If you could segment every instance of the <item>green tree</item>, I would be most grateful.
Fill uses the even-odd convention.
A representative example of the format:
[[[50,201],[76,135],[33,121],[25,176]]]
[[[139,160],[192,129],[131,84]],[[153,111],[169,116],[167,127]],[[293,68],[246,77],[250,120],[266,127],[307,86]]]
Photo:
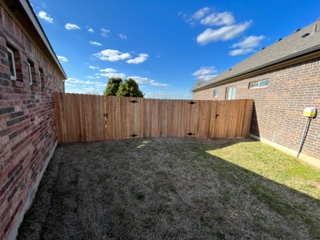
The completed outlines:
[[[116,96],[120,85],[123,81],[121,78],[111,77],[113,78],[109,78],[106,88],[103,93],[104,93],[105,96]]]
[[[142,92],[139,89],[139,87],[138,84],[135,82],[136,81],[130,78],[129,78],[122,82],[121,82],[118,90],[116,95],[119,96],[135,97],[139,97],[143,98],[144,97]]]

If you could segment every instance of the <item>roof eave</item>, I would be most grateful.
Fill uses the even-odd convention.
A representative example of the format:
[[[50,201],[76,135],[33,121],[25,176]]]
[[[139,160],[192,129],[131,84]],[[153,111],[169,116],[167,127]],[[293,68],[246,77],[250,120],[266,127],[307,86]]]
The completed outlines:
[[[248,75],[248,74],[252,76],[254,74],[263,72],[263,70],[268,71],[272,68],[282,67],[285,65],[292,64],[293,62],[305,60],[319,56],[320,56],[320,45],[318,45],[304,50],[278,59],[259,66],[259,67],[249,69],[238,74],[220,80],[215,82],[207,83],[203,84],[192,90],[192,92],[196,92],[210,88],[222,85],[228,82],[228,83],[242,79],[249,76]]]
[[[32,7],[30,4],[28,0],[19,0],[29,17],[36,29],[40,37],[46,46],[48,50],[55,62],[57,66],[61,72],[65,80],[66,78],[67,80],[67,76],[65,72],[52,47],[40,23],[33,10],[32,11]]]
[[[29,38],[33,39],[33,42],[37,43],[37,46],[43,53],[52,64],[59,73],[64,80],[68,78],[50,43],[43,29],[28,0],[11,0],[9,1],[5,0],[5,2],[9,8],[9,13],[13,15],[19,22],[20,25],[24,27],[25,31],[27,28],[27,32]],[[17,9],[21,9],[18,12],[13,12]]]

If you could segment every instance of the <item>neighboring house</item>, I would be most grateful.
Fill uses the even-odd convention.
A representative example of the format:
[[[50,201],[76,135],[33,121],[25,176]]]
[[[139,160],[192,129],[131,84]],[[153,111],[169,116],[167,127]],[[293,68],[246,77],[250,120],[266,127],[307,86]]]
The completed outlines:
[[[36,192],[37,186],[57,144],[53,97],[51,92],[63,92],[66,75],[36,17],[28,0],[0,0],[0,239],[14,239],[19,225]]]
[[[302,114],[305,107],[316,107],[318,110],[318,116],[312,120],[300,157],[301,159],[320,166],[320,20],[317,21],[301,29],[297,29],[285,38],[281,38],[271,45],[260,50],[246,59],[231,67],[207,82],[193,89],[194,99],[209,99],[213,100],[232,99],[254,99],[254,108],[250,133],[253,138],[259,139],[288,153],[296,156],[300,140],[305,124],[305,119]]]

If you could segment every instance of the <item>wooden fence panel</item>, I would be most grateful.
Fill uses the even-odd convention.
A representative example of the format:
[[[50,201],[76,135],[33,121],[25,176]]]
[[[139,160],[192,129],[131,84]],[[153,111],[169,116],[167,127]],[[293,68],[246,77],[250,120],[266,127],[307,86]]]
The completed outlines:
[[[136,98],[90,95],[55,93],[55,107],[57,127],[57,133],[59,142],[82,142],[102,140],[107,139],[111,140],[116,139],[127,139],[133,137],[183,137],[190,136],[204,138],[245,137],[249,134],[251,119],[253,100],[244,99],[227,101],[192,100],[169,100]]]
[[[56,113],[57,133],[59,142],[82,142],[102,140],[105,139],[106,131],[104,117],[104,100],[103,96],[93,95],[65,94],[61,93],[54,93]]]

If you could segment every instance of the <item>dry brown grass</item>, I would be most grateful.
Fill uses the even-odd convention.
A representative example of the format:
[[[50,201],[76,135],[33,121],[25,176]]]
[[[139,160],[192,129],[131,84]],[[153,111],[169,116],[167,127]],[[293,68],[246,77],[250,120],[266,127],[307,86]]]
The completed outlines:
[[[219,140],[158,138],[160,139],[137,139],[65,145],[58,148],[42,180],[35,200],[19,230],[19,239],[186,239],[319,239],[320,205],[319,200],[291,189],[206,152],[228,146],[235,145],[241,140]]]

